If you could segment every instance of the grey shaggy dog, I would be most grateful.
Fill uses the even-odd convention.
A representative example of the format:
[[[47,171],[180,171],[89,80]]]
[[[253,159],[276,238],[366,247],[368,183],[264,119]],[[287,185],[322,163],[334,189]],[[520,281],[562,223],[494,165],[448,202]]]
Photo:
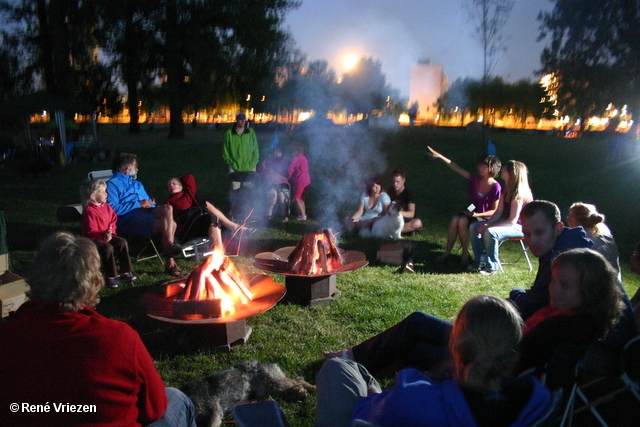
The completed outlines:
[[[224,416],[230,412],[235,405],[243,401],[266,398],[270,396],[277,396],[286,392],[299,399],[305,399],[308,395],[308,391],[315,390],[315,386],[309,384],[301,378],[293,379],[286,377],[278,365],[256,361],[244,361],[227,370],[218,372],[206,377],[197,378],[180,389],[194,402],[196,413],[196,422],[198,426],[215,427],[220,425]]]

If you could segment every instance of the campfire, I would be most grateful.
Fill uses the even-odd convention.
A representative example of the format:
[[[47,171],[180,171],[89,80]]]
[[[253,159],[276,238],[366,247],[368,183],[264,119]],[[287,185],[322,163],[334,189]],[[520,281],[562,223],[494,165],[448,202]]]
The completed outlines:
[[[173,316],[207,315],[212,316],[229,316],[235,314],[236,308],[245,305],[254,298],[251,291],[243,282],[238,271],[233,262],[220,251],[214,251],[206,260],[191,273],[186,281],[184,290],[173,303]]]
[[[324,276],[353,271],[367,265],[368,261],[362,252],[354,251],[345,251],[337,247],[335,235],[329,229],[319,233],[310,233],[305,235],[296,246],[284,247],[272,252],[259,253],[255,257],[254,266],[265,271],[291,276]]]
[[[335,235],[329,229],[319,233],[310,233],[305,235],[296,246],[283,247],[273,252],[260,253],[255,256],[254,266],[265,271],[284,275],[287,289],[287,300],[302,305],[318,305],[331,302],[340,292],[336,288],[336,275],[343,273],[354,271],[369,264],[364,253],[357,251],[346,251],[337,247]]]

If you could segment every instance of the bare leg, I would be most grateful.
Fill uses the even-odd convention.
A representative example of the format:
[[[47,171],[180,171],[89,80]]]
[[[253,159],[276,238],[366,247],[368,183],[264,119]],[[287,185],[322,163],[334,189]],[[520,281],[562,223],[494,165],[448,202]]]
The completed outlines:
[[[304,201],[301,199],[297,199],[299,200],[295,200],[295,203],[301,217],[302,216],[306,216],[306,212],[305,205]]]
[[[209,237],[212,243],[211,246],[211,250],[215,250],[224,251],[222,237],[220,228],[211,223],[209,230]]]
[[[420,219],[415,218],[410,221],[405,223],[403,227],[402,233],[408,233],[419,229],[422,228],[422,223]]]
[[[267,195],[267,202],[266,215],[271,218],[273,211],[273,209],[278,199],[278,193],[275,188],[274,189],[273,187],[268,190]]]
[[[174,237],[177,226],[173,218],[173,208],[169,205],[161,205],[154,211],[158,218],[155,223],[153,233],[156,234],[161,234],[163,251],[167,262],[166,269],[170,269],[176,265],[172,255],[172,246],[174,242]]]
[[[209,202],[206,201],[207,211],[211,214],[216,216],[220,221],[223,226],[233,231],[237,230],[240,226],[232,221],[228,218],[218,209]]]
[[[457,239],[458,235],[458,222],[459,216],[454,216],[451,221],[448,231],[447,238],[447,244],[444,252],[442,258],[450,256],[453,247]]]
[[[458,217],[458,233],[462,249],[462,258],[461,263],[467,263],[469,259],[469,244],[470,240],[469,233],[469,220],[465,217]]]

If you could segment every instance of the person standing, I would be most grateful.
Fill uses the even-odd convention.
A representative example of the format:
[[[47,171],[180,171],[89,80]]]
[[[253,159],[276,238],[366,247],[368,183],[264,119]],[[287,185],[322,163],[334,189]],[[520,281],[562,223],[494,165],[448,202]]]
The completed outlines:
[[[236,117],[236,122],[234,126],[226,132],[223,149],[223,160],[229,167],[229,173],[240,172],[255,172],[259,159],[259,151],[257,138],[253,129],[246,126],[246,115],[240,112]],[[241,182],[232,180],[232,190],[236,190],[240,188]]]
[[[294,195],[293,200],[298,210],[297,220],[302,221],[306,221],[307,219],[305,201],[304,203],[303,195],[306,189],[311,184],[308,161],[304,154],[304,146],[301,142],[294,145],[293,152],[294,156],[288,169],[288,178],[292,185],[294,190]]]

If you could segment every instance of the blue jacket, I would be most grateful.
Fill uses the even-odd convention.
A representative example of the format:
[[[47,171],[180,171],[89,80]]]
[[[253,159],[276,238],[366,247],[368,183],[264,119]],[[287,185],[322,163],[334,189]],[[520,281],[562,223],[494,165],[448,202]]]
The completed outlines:
[[[140,200],[153,200],[146,191],[142,183],[133,179],[131,176],[114,171],[112,178],[107,181],[107,189],[108,195],[107,200],[118,216],[121,216],[135,209],[140,208]]]
[[[518,288],[514,289],[510,292],[509,298],[517,307],[522,317],[525,321],[536,311],[549,305],[549,287],[551,280],[551,268],[553,260],[560,254],[570,249],[579,248],[592,248],[593,242],[586,237],[586,233],[582,227],[577,227],[571,228],[565,227],[558,238],[554,247],[550,252],[539,259],[539,267],[532,287],[526,291]]]
[[[428,376],[413,368],[409,368],[398,372],[395,386],[380,393],[370,395],[360,400],[356,406],[351,420],[362,420],[380,427],[403,426],[426,426],[473,427],[478,425],[457,382],[453,380],[435,382]],[[532,391],[530,397],[511,426],[526,426],[545,415],[552,400],[551,394],[536,378],[525,376],[513,380],[531,385]],[[489,395],[486,399],[506,399],[505,395]]]

